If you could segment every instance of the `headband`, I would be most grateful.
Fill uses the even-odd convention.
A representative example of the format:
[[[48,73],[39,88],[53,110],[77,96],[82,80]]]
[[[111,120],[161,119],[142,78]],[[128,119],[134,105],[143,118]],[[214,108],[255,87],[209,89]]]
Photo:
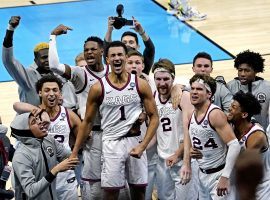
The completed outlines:
[[[199,83],[203,85],[204,85],[205,88],[210,92],[212,92],[210,86],[206,83],[205,82],[205,81],[199,78],[198,79],[193,82],[195,82]]]
[[[172,73],[168,70],[162,67],[159,67],[155,69],[153,73],[154,74],[157,72],[167,72],[172,75],[173,78],[175,75],[176,74]]]

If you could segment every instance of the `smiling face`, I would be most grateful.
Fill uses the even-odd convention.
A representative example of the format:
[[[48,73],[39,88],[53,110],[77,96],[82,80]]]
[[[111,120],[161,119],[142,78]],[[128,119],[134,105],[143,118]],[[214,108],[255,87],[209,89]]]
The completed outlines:
[[[48,130],[50,123],[47,121],[42,121],[40,116],[33,117],[35,116],[31,115],[30,114],[29,121],[29,127],[33,135],[37,138],[41,139],[47,136],[48,134]],[[44,112],[43,114],[45,114]]]
[[[41,90],[40,92],[39,90],[39,96],[40,96],[42,100],[42,104],[49,108],[52,108],[58,105],[59,101],[59,100],[61,97],[61,92],[57,83],[55,82],[45,82],[42,87]]]
[[[227,115],[227,117],[228,121],[235,122],[242,119],[244,117],[243,114],[244,114],[241,109],[240,105],[238,101],[234,100],[231,104],[231,105],[228,111],[229,111]]]
[[[154,76],[155,83],[158,91],[160,95],[166,95],[166,96],[170,94],[174,79],[173,79],[171,74],[168,72],[163,72],[159,71],[161,72],[156,72]]]
[[[50,71],[49,63],[48,59],[49,49],[47,48],[39,50],[36,54],[35,52],[35,56],[34,60],[38,67],[39,68],[43,71],[49,73]]]
[[[115,47],[110,47],[108,51],[108,55],[106,59],[108,64],[110,64],[111,68],[113,73],[118,75],[125,71],[126,63],[126,61],[127,57],[124,48],[122,46],[119,46]]]
[[[253,69],[252,67],[247,64],[243,63],[244,64],[240,64],[237,70],[238,70],[238,77],[241,83],[241,84],[245,85],[255,80],[256,74],[256,73]]]

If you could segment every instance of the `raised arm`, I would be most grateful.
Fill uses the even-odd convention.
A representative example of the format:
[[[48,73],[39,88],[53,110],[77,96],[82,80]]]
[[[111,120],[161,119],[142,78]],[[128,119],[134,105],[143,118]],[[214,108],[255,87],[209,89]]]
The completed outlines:
[[[10,75],[22,89],[27,91],[28,90],[32,87],[30,82],[29,81],[28,73],[24,67],[19,61],[15,59],[13,52],[13,37],[15,29],[17,28],[20,22],[20,16],[12,16],[9,21],[8,28],[7,28],[5,37],[3,42],[2,55],[2,60],[3,64]]]
[[[19,114],[25,113],[27,112],[31,112],[35,109],[39,109],[38,107],[28,103],[20,102],[15,102],[13,105],[13,109]]]
[[[64,78],[69,79],[71,78],[71,69],[69,65],[67,65],[60,63],[57,49],[56,44],[56,36],[64,34],[66,34],[68,30],[73,30],[69,27],[61,24],[58,26],[51,32],[49,44],[49,65],[52,71],[64,77]]]
[[[138,82],[139,88],[143,102],[146,113],[147,114],[149,118],[149,122],[145,136],[142,142],[136,147],[131,150],[130,155],[137,157],[140,157],[153,137],[156,133],[157,128],[159,123],[159,120],[158,113],[155,101],[152,95],[152,92],[150,87],[148,83],[144,80],[140,78],[138,78]]]
[[[151,68],[154,62],[155,51],[155,47],[152,41],[149,36],[146,32],[144,28],[142,26],[140,22],[133,17],[134,24],[134,28],[133,28],[141,37],[144,43],[145,47],[144,52],[143,50],[144,62],[145,68],[144,66],[143,73],[149,75]]]
[[[100,82],[96,82],[91,88],[88,94],[88,100],[87,98],[86,108],[85,117],[79,128],[78,134],[77,135],[76,140],[71,156],[71,158],[77,157],[78,152],[82,145],[88,137],[91,132],[92,128],[95,118],[95,116],[99,106],[98,102],[100,101],[100,98],[102,94],[102,88]]]

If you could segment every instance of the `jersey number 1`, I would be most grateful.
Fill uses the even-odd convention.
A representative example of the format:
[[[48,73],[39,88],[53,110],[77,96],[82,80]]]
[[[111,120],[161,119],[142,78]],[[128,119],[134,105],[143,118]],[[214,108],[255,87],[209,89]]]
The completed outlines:
[[[121,120],[126,120],[125,113],[125,107],[123,106],[122,105],[119,109],[121,113],[120,121]]]

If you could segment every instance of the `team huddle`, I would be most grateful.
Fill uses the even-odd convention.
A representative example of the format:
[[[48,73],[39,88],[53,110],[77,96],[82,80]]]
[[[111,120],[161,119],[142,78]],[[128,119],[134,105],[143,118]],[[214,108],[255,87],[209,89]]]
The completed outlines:
[[[108,28],[104,41],[96,36],[88,37],[84,43],[81,58],[76,57],[76,66],[61,63],[57,51],[56,38],[72,29],[64,25],[57,26],[51,33],[49,43],[40,43],[34,49],[34,64],[26,69],[15,57],[13,51],[13,35],[21,20],[19,16],[12,16],[9,22],[3,44],[2,59],[6,69],[19,86],[20,102],[14,103],[13,108],[18,114],[11,123],[11,134],[17,141],[12,161],[12,176],[15,199],[30,199],[47,200],[51,199],[68,200],[78,199],[78,186],[83,200],[102,199],[114,199],[151,200],[154,192],[160,200],[219,200],[252,199],[267,200],[270,187],[270,160],[267,130],[269,119],[270,83],[255,74],[264,71],[264,61],[260,54],[248,50],[238,54],[235,60],[235,67],[238,71],[238,77],[227,83],[222,77],[212,78],[213,63],[210,55],[205,52],[198,53],[193,60],[194,75],[186,86],[175,81],[175,65],[169,59],[163,58],[154,63],[155,46],[140,23],[134,17],[134,30],[141,36],[145,46],[143,54],[138,51],[138,35],[133,32],[125,32],[119,41],[111,41],[114,19],[110,17],[108,21]],[[237,165],[239,156],[250,149],[257,158],[260,165],[257,183],[249,186],[243,176],[239,176],[243,170]],[[6,160],[0,170],[9,165]],[[153,74],[154,80],[148,75],[151,70]],[[1,187],[5,188],[5,182],[1,180]],[[9,193],[4,199],[14,196]]]

